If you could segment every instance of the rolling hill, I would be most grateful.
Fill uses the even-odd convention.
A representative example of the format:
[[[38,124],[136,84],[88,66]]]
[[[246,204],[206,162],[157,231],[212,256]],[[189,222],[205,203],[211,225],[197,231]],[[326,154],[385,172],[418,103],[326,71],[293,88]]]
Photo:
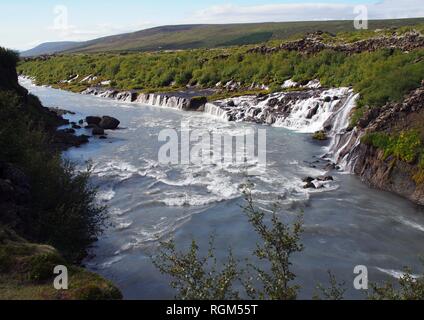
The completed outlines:
[[[105,37],[84,42],[74,43],[65,42],[43,44],[31,50],[22,53],[23,56],[30,56],[60,52],[102,52],[125,51],[147,51],[193,49],[198,48],[212,48],[236,45],[253,44],[262,43],[271,40],[283,40],[298,34],[302,34],[319,30],[332,33],[345,32],[354,30],[352,21],[342,21],[285,22],[273,23],[220,24],[216,25],[205,24],[166,26],[152,28],[135,32]],[[370,29],[374,29],[398,27],[424,23],[424,17],[415,19],[377,20],[368,22]]]
[[[50,42],[41,44],[32,49],[25,51],[24,51],[19,54],[23,57],[28,57],[41,55],[46,54],[51,54],[68,50],[77,46],[81,44],[80,42],[62,41],[64,42]]]

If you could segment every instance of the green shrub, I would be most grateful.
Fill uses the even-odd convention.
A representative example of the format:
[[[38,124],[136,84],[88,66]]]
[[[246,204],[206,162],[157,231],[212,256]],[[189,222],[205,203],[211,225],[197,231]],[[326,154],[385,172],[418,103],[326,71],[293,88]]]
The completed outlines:
[[[362,138],[362,142],[368,144],[372,145],[384,151],[384,158],[391,156],[393,156],[400,160],[410,163],[412,163],[416,161],[423,150],[422,145],[418,131],[414,130],[409,130],[407,131],[401,131],[400,133],[391,135],[381,132],[370,133],[366,135]]]
[[[29,233],[24,235],[39,242],[53,245],[63,253],[64,257],[74,261],[82,258],[88,245],[92,243],[104,228],[106,219],[106,212],[103,207],[97,206],[95,200],[96,190],[89,185],[89,171],[83,172],[76,172],[72,164],[63,161],[59,153],[52,150],[50,143],[51,137],[47,128],[47,123],[51,120],[47,114],[43,115],[39,109],[38,100],[29,96],[26,106],[17,95],[0,90],[0,109],[2,113],[0,120],[0,160],[11,163],[21,168],[28,177],[31,183],[31,215],[27,215],[25,223]]]
[[[313,134],[313,139],[316,140],[323,141],[328,139],[327,134],[326,135],[325,131],[318,131]]]
[[[211,87],[220,82],[224,83],[231,80],[241,83],[247,89],[253,82],[270,86],[272,91],[281,90],[280,85],[286,80],[291,78],[299,82],[319,78],[324,86],[353,86],[356,92],[360,93],[357,110],[351,123],[355,124],[365,107],[379,107],[390,101],[400,101],[407,92],[420,86],[424,69],[424,49],[418,49],[405,53],[398,50],[381,49],[374,52],[365,52],[357,54],[350,54],[328,50],[311,55],[304,55],[300,53],[282,51],[271,54],[247,53],[245,48],[235,47],[226,49],[206,50],[202,49],[173,52],[149,53],[132,53],[122,56],[115,54],[81,54],[57,56],[46,60],[34,60],[21,63],[18,68],[21,73],[36,77],[38,83],[59,86],[60,81],[68,78],[70,74],[88,75],[93,73],[103,79],[113,80],[114,86],[121,89],[141,88],[148,91],[168,88],[175,83],[175,87],[182,87],[188,84],[198,84],[204,87]],[[61,84],[72,88],[75,84]]]
[[[58,265],[64,265],[65,261],[55,252],[40,254],[33,256],[27,261],[27,265],[28,279],[32,281],[42,281],[50,279],[54,276],[53,272],[54,268]]]

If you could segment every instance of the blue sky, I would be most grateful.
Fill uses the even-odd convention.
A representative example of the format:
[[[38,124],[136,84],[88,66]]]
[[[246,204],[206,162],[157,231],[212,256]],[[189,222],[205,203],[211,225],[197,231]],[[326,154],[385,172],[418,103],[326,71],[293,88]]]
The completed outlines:
[[[42,42],[67,40],[72,41],[88,40],[102,36],[138,30],[161,25],[192,23],[226,23],[249,22],[284,21],[319,20],[352,19],[355,15],[352,10],[357,5],[363,4],[367,6],[370,19],[377,18],[391,18],[424,17],[424,0],[306,0],[302,1],[290,0],[232,0],[228,1],[216,0],[182,0],[178,1],[164,0],[121,0],[117,1],[93,0],[12,0],[0,0],[0,45],[15,49],[28,49]]]

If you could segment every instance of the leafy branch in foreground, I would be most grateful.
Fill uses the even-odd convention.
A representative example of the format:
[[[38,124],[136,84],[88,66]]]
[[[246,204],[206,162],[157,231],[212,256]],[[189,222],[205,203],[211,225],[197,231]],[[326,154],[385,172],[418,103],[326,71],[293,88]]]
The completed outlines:
[[[294,273],[290,270],[291,264],[291,257],[294,253],[303,251],[303,246],[300,242],[300,237],[303,231],[303,220],[301,215],[298,216],[296,221],[291,226],[282,222],[277,216],[276,207],[273,209],[270,227],[264,222],[265,213],[257,208],[254,204],[250,187],[248,185],[244,192],[246,203],[244,210],[251,224],[263,242],[257,245],[254,255],[260,260],[265,261],[270,264],[270,273],[250,263],[249,266],[257,273],[257,278],[262,284],[262,290],[256,289],[248,282],[245,284],[249,297],[253,299],[286,300],[296,299],[299,286],[290,284],[296,277]]]
[[[154,265],[164,274],[172,277],[171,286],[178,291],[176,299],[200,299],[211,300],[236,299],[240,298],[240,292],[233,290],[236,283],[244,287],[247,296],[253,299],[278,299],[287,300],[296,298],[299,287],[290,284],[295,278],[295,274],[290,270],[291,264],[290,260],[293,253],[302,251],[304,247],[300,243],[300,236],[302,232],[302,220],[300,215],[291,227],[280,221],[274,210],[270,223],[265,222],[265,213],[255,207],[249,185],[244,192],[246,203],[244,210],[251,224],[261,239],[261,244],[258,244],[253,254],[258,259],[266,262],[270,267],[270,271],[266,271],[248,262],[249,271],[240,268],[230,249],[227,260],[219,269],[212,238],[207,256],[200,257],[198,244],[193,240],[187,253],[177,251],[174,241],[163,243],[157,256],[153,258]],[[254,283],[260,282],[261,289],[255,288]]]
[[[395,284],[391,282],[386,282],[380,286],[376,284],[371,284],[371,288],[372,292],[368,297],[369,299],[374,300],[424,300],[424,274],[417,276],[412,274],[412,270],[409,268],[404,268],[404,274],[399,278]],[[422,261],[423,265],[424,263],[423,259]]]
[[[266,266],[266,271],[247,258],[247,268],[243,269],[239,267],[239,262],[233,255],[231,249],[226,260],[223,264],[218,264],[212,238],[208,252],[203,258],[199,254],[199,248],[196,241],[192,241],[190,248],[186,253],[178,251],[173,241],[162,244],[158,254],[153,260],[156,267],[164,274],[172,278],[171,286],[177,290],[176,299],[187,300],[222,300],[237,299],[246,296],[252,299],[283,300],[296,299],[300,286],[291,284],[297,276],[291,270],[293,254],[303,251],[303,246],[300,241],[303,230],[303,222],[302,215],[298,215],[296,220],[290,224],[286,224],[280,220],[277,214],[277,205],[272,212],[270,221],[265,220],[268,215],[254,204],[249,184],[245,189],[244,193],[246,204],[243,208],[253,228],[259,236],[260,240],[251,256]],[[395,282],[386,282],[381,285],[371,284],[367,298],[373,300],[424,300],[424,274],[418,277],[412,274],[411,270],[406,268],[403,276]],[[313,298],[319,300],[343,300],[346,292],[345,282],[338,282],[335,276],[329,270],[329,287],[324,287],[321,283],[317,287],[318,291]],[[244,292],[237,291],[235,287],[244,289]]]
[[[317,293],[314,297],[315,300],[342,300],[344,299],[344,295],[346,291],[345,284],[346,284],[344,281],[339,283],[336,278],[334,274],[329,270],[328,272],[329,278],[329,287],[325,287],[321,284],[318,284],[317,288],[322,295],[322,297]]]
[[[218,264],[215,256],[213,244],[213,238],[210,239],[210,246],[207,255],[203,257],[199,257],[199,248],[194,239],[187,253],[177,252],[175,244],[173,241],[163,243],[159,253],[153,260],[154,265],[159,269],[161,273],[171,276],[173,278],[171,285],[177,292],[176,299],[183,300],[216,300],[239,299],[238,292],[233,290],[233,284],[238,277],[237,263],[230,250],[227,261],[223,264],[222,268],[218,272]]]

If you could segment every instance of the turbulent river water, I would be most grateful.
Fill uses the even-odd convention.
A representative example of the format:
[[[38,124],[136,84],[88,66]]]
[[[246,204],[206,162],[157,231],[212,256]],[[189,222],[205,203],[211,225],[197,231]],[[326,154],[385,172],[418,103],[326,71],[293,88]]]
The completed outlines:
[[[327,189],[310,191],[303,189],[302,177],[324,173],[310,165],[316,158],[323,154],[323,146],[312,142],[310,136],[283,128],[243,123],[228,122],[203,114],[117,101],[35,86],[26,80],[21,80],[22,84],[39,97],[45,106],[62,108],[77,113],[66,117],[74,121],[89,115],[111,115],[121,120],[121,129],[108,132],[108,140],[93,139],[85,146],[68,150],[63,156],[82,166],[90,159],[94,165],[92,183],[99,187],[99,201],[108,206],[112,224],[94,245],[85,263],[87,267],[111,280],[120,288],[127,299],[172,299],[175,293],[169,286],[169,279],[159,273],[152,263],[151,257],[157,250],[159,241],[174,238],[179,248],[186,248],[193,238],[197,240],[203,253],[207,250],[210,235],[214,234],[218,258],[225,257],[230,246],[238,258],[248,258],[258,240],[239,206],[244,205],[239,187],[247,181],[243,170],[235,165],[222,166],[208,165],[163,165],[158,162],[158,152],[163,143],[157,140],[161,129],[174,128],[179,130],[182,120],[189,121],[193,129],[199,128],[230,135],[267,128],[267,168],[249,179],[255,184],[254,196],[260,206],[265,207],[277,199],[282,208],[281,219],[299,212],[304,212],[305,228],[302,240],[306,250],[294,256],[293,269],[297,276],[296,282],[301,285],[300,298],[311,298],[318,283],[328,283],[327,270],[331,270],[341,282],[346,280],[347,298],[364,298],[364,293],[353,289],[354,267],[361,264],[368,267],[370,281],[380,281],[398,275],[404,266],[411,266],[414,272],[420,272],[419,255],[424,254],[424,211],[411,203],[392,194],[370,189],[351,174],[333,173],[335,180]]]

